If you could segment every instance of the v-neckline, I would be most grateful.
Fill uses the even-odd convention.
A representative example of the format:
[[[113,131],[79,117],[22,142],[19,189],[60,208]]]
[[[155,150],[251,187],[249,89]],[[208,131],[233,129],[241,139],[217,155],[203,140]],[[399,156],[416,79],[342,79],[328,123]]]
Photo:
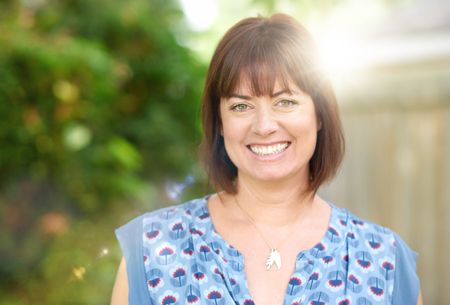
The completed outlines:
[[[248,285],[248,278],[245,269],[244,254],[229,242],[217,231],[212,218],[208,204],[209,200],[213,194],[208,194],[202,198],[202,203],[203,207],[209,216],[207,226],[209,234],[207,234],[211,239],[211,241],[218,242],[226,247],[228,251],[224,251],[227,259],[235,264],[238,263],[239,266],[234,265],[233,271],[238,273],[244,280],[243,286],[245,290],[242,293],[247,296],[254,302],[254,298],[250,293]],[[337,217],[337,207],[331,203],[325,200],[331,210],[326,229],[321,238],[314,246],[308,249],[301,250],[296,257],[295,267],[289,278],[292,278],[298,270],[308,265],[314,265],[314,261],[318,257],[313,254],[323,248],[323,245],[327,243],[327,235],[336,231],[336,226],[333,226]],[[286,303],[288,288],[287,286],[283,298],[283,304]],[[327,249],[327,253],[331,254],[338,247]],[[234,262],[236,258],[238,262]]]

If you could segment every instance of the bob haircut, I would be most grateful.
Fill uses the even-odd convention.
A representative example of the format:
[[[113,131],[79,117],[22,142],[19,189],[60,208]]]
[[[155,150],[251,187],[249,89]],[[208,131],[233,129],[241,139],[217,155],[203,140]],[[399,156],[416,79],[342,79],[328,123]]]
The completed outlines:
[[[219,43],[213,55],[206,78],[201,111],[202,119],[203,137],[200,149],[200,157],[205,167],[211,184],[216,188],[233,194],[237,192],[235,181],[239,171],[227,155],[221,130],[220,100],[231,96],[243,81],[248,82],[252,95],[257,96],[272,95],[276,80],[284,90],[290,90],[288,83],[293,83],[312,98],[320,128],[318,132],[315,150],[309,162],[309,180],[308,191],[316,192],[321,185],[332,178],[336,173],[344,155],[344,139],[335,96],[330,83],[318,68],[314,43],[308,31],[293,18],[284,14],[276,14],[266,18],[262,17],[246,18],[231,27]]]

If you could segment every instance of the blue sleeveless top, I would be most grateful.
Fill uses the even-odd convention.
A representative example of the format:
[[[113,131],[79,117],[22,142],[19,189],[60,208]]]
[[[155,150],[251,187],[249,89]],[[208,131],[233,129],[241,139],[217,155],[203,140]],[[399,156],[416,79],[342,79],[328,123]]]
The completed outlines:
[[[220,236],[214,228],[207,207],[208,195],[179,205],[158,210],[139,216],[115,231],[126,261],[129,287],[129,305],[172,305],[182,304],[223,305],[227,304],[254,305],[245,278],[243,255]],[[364,221],[348,212],[329,203],[332,209],[328,230],[320,242],[310,249],[301,251],[297,257],[295,270],[291,276],[285,294],[284,305],[324,305],[331,304],[348,305],[352,304],[361,305],[389,304],[394,305],[416,305],[419,291],[419,280],[416,273],[416,255],[395,232],[376,224]]]

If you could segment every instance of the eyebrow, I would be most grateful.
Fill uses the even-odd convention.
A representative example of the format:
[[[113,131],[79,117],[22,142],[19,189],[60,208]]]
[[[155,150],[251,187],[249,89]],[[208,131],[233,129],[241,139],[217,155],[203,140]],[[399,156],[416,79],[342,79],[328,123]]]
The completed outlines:
[[[251,96],[247,96],[238,94],[233,94],[235,93],[231,94],[230,94],[229,98],[237,98],[245,100],[251,100]]]
[[[283,94],[288,93],[292,95],[293,94],[298,94],[295,90],[285,89],[283,90],[282,90],[278,92],[272,94],[271,97],[277,97]]]
[[[283,90],[282,90],[272,94],[271,95],[272,98],[277,97],[281,95],[286,93],[293,94],[299,94],[295,90],[285,89]],[[230,94],[229,98],[237,98],[245,100],[250,100],[253,98],[250,96],[233,93],[231,94]]]

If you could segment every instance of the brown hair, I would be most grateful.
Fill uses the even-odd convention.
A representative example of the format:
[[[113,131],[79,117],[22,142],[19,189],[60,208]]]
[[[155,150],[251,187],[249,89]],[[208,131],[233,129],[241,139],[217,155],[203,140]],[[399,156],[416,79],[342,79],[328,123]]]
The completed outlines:
[[[248,80],[252,94],[256,96],[271,95],[276,81],[280,81],[283,88],[289,90],[288,85],[290,80],[303,91],[311,96],[321,128],[318,132],[315,151],[309,162],[310,177],[309,190],[316,192],[320,185],[334,176],[342,160],[344,151],[344,139],[335,96],[330,83],[318,68],[314,43],[308,31],[291,17],[283,14],[275,14],[268,18],[261,17],[247,18],[242,20],[229,29],[217,46],[212,58],[205,83],[202,108],[202,116],[203,138],[200,151],[201,160],[205,166],[211,183],[217,188],[233,194],[237,191],[234,181],[237,176],[237,168],[228,157],[221,134],[220,101],[221,97],[229,97],[243,80]]]

